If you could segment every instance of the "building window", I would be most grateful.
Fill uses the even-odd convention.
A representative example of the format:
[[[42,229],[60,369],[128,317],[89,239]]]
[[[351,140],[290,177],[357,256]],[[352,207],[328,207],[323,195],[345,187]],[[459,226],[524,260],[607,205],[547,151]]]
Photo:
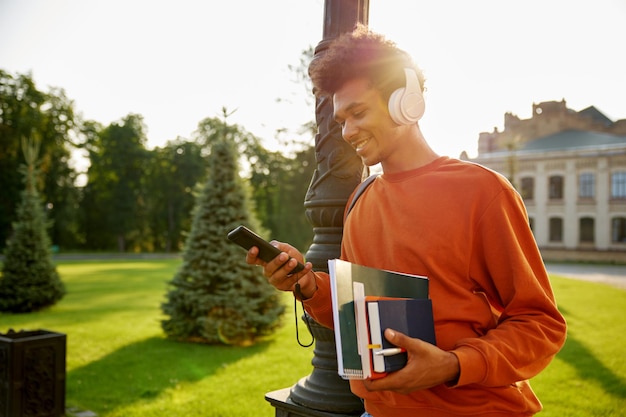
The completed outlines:
[[[520,193],[523,199],[526,200],[533,200],[534,198],[534,178],[530,177],[525,177],[521,179],[521,188]]]
[[[563,220],[560,218],[550,218],[549,225],[549,242],[562,242],[563,238]]]
[[[626,199],[626,172],[614,172],[611,177],[611,197],[615,199]]]
[[[590,217],[582,217],[579,222],[580,239],[580,243],[593,243],[594,241],[595,230],[594,219]]]
[[[579,177],[579,197],[584,199],[585,198],[595,198],[595,177],[593,173],[582,173]]]
[[[552,200],[559,200],[563,198],[563,176],[557,175],[549,177],[549,198]]]
[[[626,217],[619,217],[612,220],[612,241],[615,243],[622,243],[626,242]]]

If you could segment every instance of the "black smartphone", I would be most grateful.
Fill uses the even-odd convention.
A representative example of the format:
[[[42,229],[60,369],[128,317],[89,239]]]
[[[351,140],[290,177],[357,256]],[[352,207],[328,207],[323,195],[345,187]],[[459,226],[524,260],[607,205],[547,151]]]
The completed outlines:
[[[242,225],[241,225],[228,233],[228,239],[247,250],[254,246],[258,247],[259,251],[258,257],[265,262],[270,262],[281,253],[281,250],[275,247],[254,232]],[[291,275],[300,271],[305,267],[299,261],[297,265],[290,273]]]

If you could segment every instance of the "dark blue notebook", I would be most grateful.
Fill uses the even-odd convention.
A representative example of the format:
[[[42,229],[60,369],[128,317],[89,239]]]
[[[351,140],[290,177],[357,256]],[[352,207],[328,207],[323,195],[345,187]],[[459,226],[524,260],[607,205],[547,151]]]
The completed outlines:
[[[405,334],[413,338],[418,338],[434,345],[436,344],[432,306],[432,301],[428,299],[387,299],[371,300],[366,299],[371,339],[372,343],[380,341],[382,350],[396,347],[386,340],[384,336],[385,329],[390,328]],[[404,352],[389,356],[380,356],[376,355],[378,348],[373,350],[373,367],[375,372],[392,372],[400,369],[406,365],[408,355]]]

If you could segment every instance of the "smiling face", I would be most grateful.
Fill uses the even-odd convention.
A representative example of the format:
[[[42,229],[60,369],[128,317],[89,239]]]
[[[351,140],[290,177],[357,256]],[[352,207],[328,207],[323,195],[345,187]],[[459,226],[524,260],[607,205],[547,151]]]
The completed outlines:
[[[407,137],[412,126],[399,126],[393,122],[389,114],[387,104],[378,90],[374,89],[366,78],[358,78],[347,82],[333,94],[334,115],[335,119],[342,127],[342,136],[354,149],[365,165],[370,166],[380,163],[385,167],[403,148],[403,143],[407,143]]]

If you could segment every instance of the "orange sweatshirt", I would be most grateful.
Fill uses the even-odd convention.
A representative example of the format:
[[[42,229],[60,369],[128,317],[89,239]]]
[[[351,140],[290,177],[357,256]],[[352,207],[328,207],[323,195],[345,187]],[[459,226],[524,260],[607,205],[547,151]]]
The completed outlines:
[[[440,348],[457,354],[460,365],[460,376],[455,386],[442,385],[404,395],[391,392],[368,392],[359,381],[351,380],[351,390],[365,401],[366,410],[376,417],[443,416],[530,416],[541,410],[541,405],[527,381],[546,367],[563,345],[566,335],[565,320],[558,310],[544,265],[528,223],[526,211],[520,196],[502,176],[481,166],[444,157],[424,167],[399,174],[384,174],[375,180],[362,195],[346,220],[344,227],[341,258],[351,262],[377,268],[429,276],[437,343]],[[317,272],[318,290],[305,304],[308,311],[319,323],[333,327],[328,274]]]

